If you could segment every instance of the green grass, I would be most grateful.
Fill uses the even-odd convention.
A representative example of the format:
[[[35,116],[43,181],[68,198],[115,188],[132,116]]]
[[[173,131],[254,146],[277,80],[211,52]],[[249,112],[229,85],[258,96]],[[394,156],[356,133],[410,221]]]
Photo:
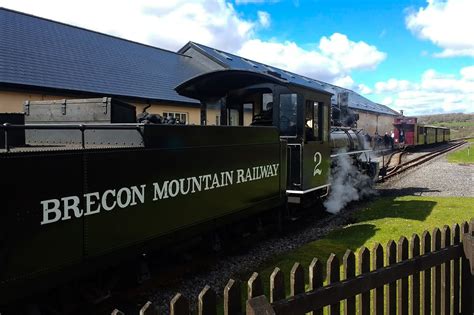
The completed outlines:
[[[304,266],[307,279],[307,268],[314,257],[320,259],[324,266],[329,255],[334,252],[341,262],[346,249],[356,250],[363,246],[372,249],[376,243],[381,243],[385,247],[388,241],[392,239],[396,241],[403,235],[410,238],[414,232],[420,235],[425,230],[431,231],[436,227],[451,226],[455,223],[460,223],[474,218],[474,197],[467,198],[425,197],[407,196],[403,197],[383,197],[374,202],[369,203],[365,208],[355,214],[356,223],[343,227],[332,232],[324,238],[307,244],[295,250],[276,257],[257,270],[262,277],[265,293],[268,297],[269,289],[269,277],[275,267],[279,267],[285,273],[285,283],[289,293],[289,275],[294,262],[299,262]],[[249,275],[242,276],[242,281],[246,282]]]
[[[474,143],[474,139],[469,139],[469,146],[463,149],[448,154],[447,158],[450,163],[451,163],[474,164],[474,146],[470,143]]]

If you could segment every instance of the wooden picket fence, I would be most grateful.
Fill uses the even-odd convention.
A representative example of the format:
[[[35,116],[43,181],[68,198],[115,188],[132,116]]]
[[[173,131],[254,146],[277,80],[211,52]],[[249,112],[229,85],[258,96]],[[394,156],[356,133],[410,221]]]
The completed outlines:
[[[285,278],[283,272],[276,267],[270,277],[270,290],[268,298],[264,295],[261,276],[254,272],[247,283],[247,299],[245,311],[242,304],[240,283],[231,279],[224,288],[223,297],[224,315],[244,314],[305,314],[310,312],[314,315],[322,315],[325,307],[332,314],[357,314],[424,314],[474,314],[474,220],[453,227],[435,228],[431,234],[426,230],[421,236],[414,234],[409,241],[406,237],[401,237],[398,242],[389,241],[384,250],[382,245],[376,244],[372,250],[362,247],[357,253],[357,258],[353,251],[347,250],[343,258],[343,278],[340,273],[340,262],[336,255],[332,254],[327,261],[325,280],[323,276],[323,267],[321,261],[314,258],[309,267],[309,280],[307,293],[304,269],[299,263],[295,263],[290,274],[290,287],[289,298],[285,289]],[[207,285],[198,296],[197,314],[217,314],[216,293]],[[189,301],[178,292],[170,302],[170,315],[191,314]],[[161,313],[156,306],[149,302],[140,311],[140,315],[156,315]],[[113,310],[112,315],[124,314],[118,310]]]

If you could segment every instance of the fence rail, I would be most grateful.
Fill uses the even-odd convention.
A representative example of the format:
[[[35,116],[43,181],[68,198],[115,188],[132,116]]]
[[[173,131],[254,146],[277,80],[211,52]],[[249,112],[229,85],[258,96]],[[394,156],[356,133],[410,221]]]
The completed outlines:
[[[342,258],[342,275],[341,265],[337,256],[331,253],[326,265],[326,280],[323,276],[323,264],[315,257],[308,268],[309,291],[305,292],[305,271],[302,265],[295,263],[289,276],[290,293],[285,292],[285,276],[277,266],[270,276],[269,292],[268,297],[264,295],[262,279],[258,273],[253,273],[247,283],[247,299],[245,313],[250,314],[305,314],[310,312],[314,315],[323,314],[324,307],[328,309],[330,314],[357,314],[452,314],[473,314],[474,308],[474,220],[469,224],[465,222],[452,228],[445,226],[441,229],[435,228],[432,233],[425,231],[421,236],[414,234],[409,240],[405,237],[401,237],[398,242],[389,241],[385,247],[376,243],[372,250],[363,247],[356,253],[348,249]],[[231,278],[224,289],[223,296],[224,315],[243,314],[241,284]],[[217,314],[217,300],[215,292],[207,285],[198,296],[197,314]],[[170,302],[170,315],[190,314],[190,304],[184,296],[178,293]],[[156,306],[149,302],[140,311],[140,315],[156,315],[161,313]],[[118,315],[123,313],[115,309],[112,314]]]

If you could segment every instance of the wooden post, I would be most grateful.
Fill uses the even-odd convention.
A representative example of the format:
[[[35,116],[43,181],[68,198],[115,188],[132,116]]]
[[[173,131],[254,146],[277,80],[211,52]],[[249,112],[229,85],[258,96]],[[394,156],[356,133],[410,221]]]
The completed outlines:
[[[248,299],[251,299],[258,296],[263,295],[263,288],[261,279],[258,273],[254,272],[248,281]]]
[[[409,305],[408,296],[408,277],[405,277],[399,280],[398,291],[398,315],[408,315],[408,303]],[[398,242],[398,248],[397,252],[398,256],[398,262],[404,261],[408,259],[408,241],[406,237],[401,237]]]
[[[473,314],[474,310],[474,300],[473,296],[474,290],[474,234],[471,226],[470,232],[466,225],[463,226],[464,233],[463,236],[463,255],[462,278],[462,314]]]
[[[375,289],[374,288],[373,306],[373,310],[375,315],[383,315],[384,311],[384,287],[382,286]],[[372,251],[372,263],[374,270],[378,269],[383,268],[384,264],[383,248],[381,244],[376,243]]]
[[[416,272],[412,275],[411,280],[410,297],[410,301],[411,309],[410,314],[415,315],[420,315],[420,272]],[[414,258],[420,255],[420,239],[417,234],[413,234],[411,239],[410,246],[410,257]]]
[[[327,261],[327,270],[328,284],[332,284],[336,283],[340,281],[340,276],[339,261],[336,255],[332,253]],[[340,315],[340,302],[337,302],[337,303],[330,305],[329,312],[330,315]]]
[[[317,258],[313,258],[313,259],[309,267],[309,283],[310,289],[311,291],[315,290],[323,285],[323,268],[321,263]],[[313,310],[312,314],[310,315],[323,315],[323,309],[319,309],[317,310]]]
[[[173,298],[170,303],[170,314],[173,315],[189,315],[190,313],[188,300],[182,295],[178,292]]]
[[[290,277],[290,285],[291,293],[290,291],[291,296],[294,296],[301,293],[304,293],[305,291],[304,270],[302,266],[297,262],[293,265],[293,266],[291,270]]]
[[[277,267],[275,267],[275,268],[271,275],[270,276],[270,303],[283,299],[285,299],[286,295],[285,294],[284,275],[282,271]]]
[[[423,272],[422,299],[422,315],[431,315],[431,269],[429,268]],[[422,235],[421,245],[422,253],[426,254],[431,252],[431,237],[429,231],[424,231]]]
[[[437,265],[439,266],[434,267],[434,270],[432,282],[432,314],[437,315],[441,314],[441,265]],[[435,228],[432,235],[432,251],[436,251],[440,250],[441,246],[441,233],[439,229]]]
[[[241,287],[240,282],[230,279],[224,289],[224,315],[236,315],[242,313],[241,300]]]
[[[460,259],[454,259],[453,264],[453,314],[459,314],[460,306]],[[457,223],[453,227],[453,245],[455,245],[460,244],[460,227]]]
[[[262,295],[257,297],[247,300],[246,305],[246,315],[275,315],[275,313],[271,305],[268,301],[265,296]]]
[[[450,314],[451,306],[451,261],[447,261],[449,262],[444,263],[441,270],[442,274],[441,281],[442,279],[441,286],[442,293],[441,298],[441,307],[442,313],[446,314]],[[442,232],[442,241],[441,248],[448,248],[451,244],[451,232],[449,226],[444,226]]]
[[[157,306],[152,303],[152,302],[148,301],[141,309],[140,308],[139,315],[159,315],[159,310]]]
[[[209,287],[211,286],[206,285],[200,293],[198,297],[198,314],[201,315],[216,315],[217,313],[216,306],[217,308],[216,301],[216,295],[214,291]]]
[[[361,275],[370,272],[370,252],[366,247],[362,247],[359,251],[358,255],[358,259],[359,273]],[[359,314],[364,315],[369,315],[370,313],[370,290],[366,291],[360,295],[359,308]]]
[[[386,297],[386,314],[389,315],[396,315],[396,309],[397,303],[396,298],[396,281],[395,281],[388,284],[387,292]],[[392,240],[390,240],[387,245],[387,251],[386,249],[387,259],[387,266],[391,265],[396,263],[396,243]]]
[[[354,278],[356,274],[355,261],[355,256],[354,254],[351,250],[347,249],[345,253],[343,259],[343,267],[344,271],[345,279],[350,279]],[[347,315],[355,315],[356,313],[356,296],[349,298],[345,301],[344,306],[344,314]]]

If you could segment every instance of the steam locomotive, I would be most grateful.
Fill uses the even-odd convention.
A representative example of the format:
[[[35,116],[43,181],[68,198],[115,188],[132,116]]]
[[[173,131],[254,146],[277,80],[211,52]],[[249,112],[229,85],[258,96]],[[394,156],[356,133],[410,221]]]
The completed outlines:
[[[25,103],[25,114],[4,115],[0,131],[3,135],[0,152],[2,207],[0,214],[0,306],[35,289],[47,287],[68,276],[90,270],[125,257],[147,252],[164,244],[219,228],[260,213],[281,211],[291,204],[305,204],[328,193],[332,157],[346,153],[356,159],[369,152],[357,130],[342,126],[331,129],[331,94],[313,82],[290,82],[272,72],[264,73],[236,70],[223,70],[200,75],[183,83],[175,89],[182,95],[201,100],[201,125],[136,123],[135,107],[108,98],[100,99]],[[367,159],[362,163],[367,170],[376,170],[376,164]],[[244,126],[244,120],[251,117],[251,126]],[[215,117],[217,125],[210,125]]]

